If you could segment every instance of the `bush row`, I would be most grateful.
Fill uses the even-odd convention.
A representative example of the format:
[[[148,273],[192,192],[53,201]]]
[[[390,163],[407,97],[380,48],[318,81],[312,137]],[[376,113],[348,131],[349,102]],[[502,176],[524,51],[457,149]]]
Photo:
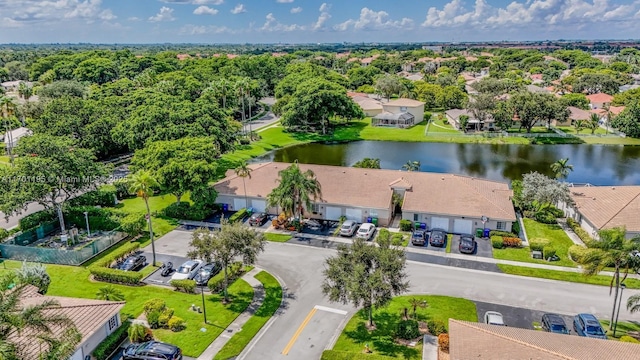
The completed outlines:
[[[569,256],[573,261],[577,263],[581,263],[583,258],[590,250],[591,249],[578,245],[573,245],[569,247],[568,252]]]
[[[247,210],[246,208],[242,208],[235,213],[229,217],[229,222],[233,223],[234,222],[243,220],[247,214]]]
[[[322,354],[321,360],[383,360],[398,359],[395,357],[391,357],[382,355],[374,354],[370,354],[358,352],[351,352],[332,350],[325,350]]]
[[[126,243],[120,247],[98,261],[96,261],[91,267],[111,267],[113,264],[123,260],[131,254],[139,250],[140,244],[138,243]]]
[[[42,210],[26,216],[19,220],[19,226],[21,231],[26,231],[37,227],[41,224],[55,220],[57,216],[55,212],[50,210]]]
[[[496,236],[507,237],[513,237],[514,235],[514,233],[504,231],[500,230],[491,230],[490,233],[490,237]]]
[[[593,238],[572,218],[567,218],[567,223],[571,229],[575,232],[582,241],[588,246],[589,243],[593,241]]]
[[[181,318],[174,315],[174,310],[167,307],[165,301],[161,299],[155,298],[145,302],[143,306],[147,321],[152,329],[163,328],[167,328],[175,332],[183,330],[186,326],[185,321]]]
[[[112,209],[106,208],[99,208],[92,206],[80,206],[76,207],[71,207],[65,208],[64,212],[65,222],[70,225],[73,225],[81,229],[86,229],[86,219],[84,213],[87,211],[90,228],[93,231],[101,230],[104,231],[110,231],[120,227],[120,213],[112,211]]]
[[[230,284],[238,278],[243,274],[243,266],[242,262],[235,262],[227,267],[227,276],[228,284]],[[218,292],[224,289],[224,269],[210,279],[207,285],[212,292]]]
[[[543,255],[544,259],[548,259],[553,257],[555,256],[557,251],[554,247],[550,246],[545,246],[543,249]]]
[[[126,321],[117,329],[112,333],[105,338],[95,349],[92,354],[97,360],[107,360],[110,356],[128,336],[127,330],[131,325],[130,321]]]
[[[116,190],[115,186],[104,186],[100,188],[100,189],[88,192],[75,198],[71,199],[68,203],[71,207],[84,206],[90,206],[113,207],[115,204],[116,194]]]
[[[93,276],[95,280],[116,283],[132,285],[136,285],[142,280],[143,274],[139,272],[129,272],[111,268],[112,265],[119,262],[138,250],[141,245],[138,243],[127,243],[95,263],[89,267],[90,272]]]
[[[499,236],[493,235],[495,236],[491,236],[491,239],[492,247],[496,249],[502,249],[506,247],[511,247],[518,248],[522,247],[522,241],[520,238]]]
[[[201,221],[205,219],[212,211],[197,205],[193,205],[188,202],[180,202],[178,203],[173,203],[168,206],[162,210],[162,214],[165,216],[177,219],[188,220]]]
[[[446,326],[444,322],[440,320],[431,320],[427,321],[427,326],[429,330],[430,333],[434,336],[438,336],[442,334],[448,333]]]
[[[402,219],[399,224],[401,232],[402,231],[411,231],[413,227],[413,225],[411,221],[406,219]]]
[[[195,293],[196,283],[194,280],[186,279],[182,280],[171,280],[170,283],[175,289],[177,291],[185,292],[186,293],[193,294]]]
[[[550,240],[549,239],[541,238],[534,238],[529,241],[530,249],[533,251],[543,251],[544,248],[550,244]]]

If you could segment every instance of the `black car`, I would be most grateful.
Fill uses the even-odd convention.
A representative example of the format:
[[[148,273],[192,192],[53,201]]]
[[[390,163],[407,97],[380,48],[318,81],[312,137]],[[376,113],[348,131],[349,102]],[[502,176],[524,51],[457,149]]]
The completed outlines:
[[[460,240],[459,249],[460,253],[472,254],[475,253],[476,247],[477,246],[476,242],[472,236],[470,235],[461,235]]]
[[[145,266],[146,262],[146,257],[142,255],[133,255],[124,260],[118,267],[119,270],[128,271],[135,271]]]
[[[268,219],[268,215],[264,212],[259,212],[261,213],[256,213],[251,216],[249,220],[249,225],[252,226],[260,226],[264,224]]]
[[[569,330],[568,330],[565,322],[561,316],[557,314],[550,313],[542,314],[541,325],[543,330],[549,332],[561,334],[569,334]]]
[[[140,344],[130,344],[125,350],[123,354],[122,360],[180,360],[183,358],[181,349],[176,346],[156,341],[151,341]]]
[[[426,243],[427,233],[425,230],[421,229],[417,229],[413,231],[411,238],[411,242],[413,245],[420,246],[424,246]]]
[[[211,278],[220,272],[221,266],[217,263],[209,263],[202,267],[199,271],[194,278],[195,281],[198,286],[205,286]]]
[[[445,246],[447,237],[447,233],[443,230],[438,229],[434,229],[431,233],[429,242],[431,246],[434,246],[441,247]]]

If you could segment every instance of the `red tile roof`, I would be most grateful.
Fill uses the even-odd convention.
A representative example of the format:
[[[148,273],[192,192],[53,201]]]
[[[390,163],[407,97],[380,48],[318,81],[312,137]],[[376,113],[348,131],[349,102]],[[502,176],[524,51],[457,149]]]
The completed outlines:
[[[586,95],[587,99],[592,103],[609,103],[613,100],[613,96],[603,93],[595,93],[597,94]]]

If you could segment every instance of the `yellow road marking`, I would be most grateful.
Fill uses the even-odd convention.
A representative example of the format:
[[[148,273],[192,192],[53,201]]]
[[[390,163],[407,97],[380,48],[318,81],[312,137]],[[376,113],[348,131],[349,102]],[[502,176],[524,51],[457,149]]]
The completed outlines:
[[[317,311],[317,309],[313,308],[306,317],[292,337],[287,345],[282,352],[283,355],[288,355],[288,353],[291,349],[298,338],[313,316]]]

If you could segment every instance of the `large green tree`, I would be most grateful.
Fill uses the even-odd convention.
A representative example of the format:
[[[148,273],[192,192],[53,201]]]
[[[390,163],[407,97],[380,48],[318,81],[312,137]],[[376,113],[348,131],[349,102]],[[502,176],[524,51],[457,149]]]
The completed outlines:
[[[600,93],[615,94],[619,92],[620,82],[610,75],[602,73],[587,73],[580,77],[573,85],[573,92],[580,93],[586,92],[588,94]]]
[[[640,138],[640,102],[635,102],[630,105],[611,121],[611,126],[626,134],[626,136],[636,138]]]
[[[327,259],[325,268],[323,272],[325,278],[322,287],[323,293],[328,296],[330,301],[337,302],[350,303],[357,307],[363,306],[367,313],[370,327],[374,326],[372,311],[374,307],[381,307],[385,305],[395,296],[406,292],[409,287],[405,270],[406,264],[406,256],[404,250],[391,247],[390,241],[383,242],[376,246],[369,245],[365,240],[357,238],[350,247],[340,243],[338,250],[338,254]]]
[[[508,101],[511,109],[518,115],[520,127],[526,129],[527,133],[530,133],[532,128],[537,124],[544,122],[549,125],[552,120],[556,120],[561,121],[569,116],[567,108],[561,104],[559,100],[550,94],[525,92],[520,92],[513,95]]]
[[[301,219],[305,209],[309,209],[314,201],[322,198],[321,185],[312,170],[301,171],[297,162],[292,164],[284,170],[279,171],[278,186],[271,191],[267,198],[269,206],[276,206],[282,209],[285,214]]]
[[[80,81],[86,81],[94,83],[101,84],[117,79],[117,71],[116,64],[111,59],[95,57],[97,58],[91,58],[81,62],[77,67],[74,72],[75,77]]]
[[[380,75],[375,81],[374,86],[377,92],[381,94],[389,100],[391,96],[397,94],[401,92],[403,88],[402,82],[401,82],[399,77],[395,75]]]

